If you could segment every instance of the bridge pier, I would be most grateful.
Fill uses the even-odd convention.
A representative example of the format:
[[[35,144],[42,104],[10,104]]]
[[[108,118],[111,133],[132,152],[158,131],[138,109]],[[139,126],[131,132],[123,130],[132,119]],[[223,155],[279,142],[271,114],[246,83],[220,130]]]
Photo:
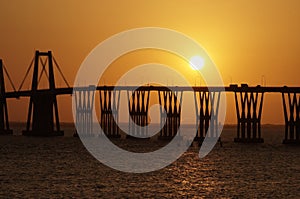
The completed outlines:
[[[74,87],[74,93],[76,108],[76,129],[78,130],[75,132],[74,137],[77,137],[78,135],[77,131],[78,131],[83,134],[86,135],[92,135],[93,133],[93,115],[92,113],[94,105],[94,100],[95,86],[89,86],[88,88],[80,89],[75,89]]]
[[[195,137],[194,141],[198,141],[202,143],[206,136],[206,135],[211,138],[220,136],[219,135],[218,130],[219,126],[218,121],[218,116],[220,100],[221,92],[198,91],[197,91],[194,91],[194,97],[196,112],[196,123],[197,133]],[[210,132],[209,129],[209,125],[210,127]]]
[[[160,125],[161,123],[161,130],[158,139],[169,140],[176,136],[178,130],[180,126],[181,113],[181,109],[182,101],[183,91],[173,91],[170,90],[166,91],[158,91],[159,102],[160,106],[161,119]],[[162,126],[164,122],[165,120],[165,122],[164,126]],[[180,131],[179,133],[178,131],[179,135],[180,137]]]
[[[1,58],[0,60],[0,135],[7,134],[12,134],[13,132],[10,128],[9,126],[8,113],[7,105],[6,100],[5,86],[3,68],[3,63]]]
[[[118,125],[117,125],[119,121],[117,120],[119,119],[118,115],[120,98],[120,91],[113,90],[113,88],[104,87],[103,89],[99,90],[100,100],[100,107],[101,111],[100,116],[100,124],[103,131],[107,137],[115,138],[119,138],[121,137],[120,132]],[[117,121],[114,120],[116,119]]]
[[[300,94],[298,93],[293,93],[287,92],[289,93],[282,92],[282,98],[284,114],[285,124],[285,137],[283,141],[283,144],[292,144],[290,143],[300,144]]]
[[[148,113],[150,94],[150,90],[146,89],[144,90],[127,91],[128,101],[129,115],[130,113],[131,121],[129,118],[129,132],[132,134],[125,137],[129,138],[133,138],[135,137],[130,135],[133,135],[147,137],[148,139],[148,128],[147,126],[149,122],[149,118]]]
[[[264,92],[253,91],[249,90],[247,85],[242,85],[241,90],[233,92],[235,93],[236,112],[238,121],[237,128],[237,137],[233,140],[236,142],[243,142],[262,143],[265,141],[261,137],[261,120],[263,101],[264,96]],[[240,98],[237,98],[239,94]]]
[[[58,107],[56,98],[55,87],[54,73],[53,66],[53,59],[51,51],[46,52],[42,52],[36,51],[34,61],[34,69],[32,83],[30,99],[29,106],[26,129],[23,131],[23,135],[32,136],[61,136],[65,134],[61,131],[60,126],[58,111]],[[41,61],[42,66],[41,74],[42,72],[46,72],[46,63],[41,60],[40,59],[45,56],[48,63],[48,75],[49,89],[41,91],[38,90],[38,82],[41,76],[38,78],[39,70],[39,62]]]

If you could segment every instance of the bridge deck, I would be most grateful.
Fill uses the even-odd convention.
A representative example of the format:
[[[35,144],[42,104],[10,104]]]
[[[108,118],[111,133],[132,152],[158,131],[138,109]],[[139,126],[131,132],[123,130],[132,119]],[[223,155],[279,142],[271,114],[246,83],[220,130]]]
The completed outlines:
[[[78,90],[85,90],[89,89],[104,90],[132,90],[137,89],[138,90],[161,91],[171,90],[176,91],[209,91],[232,92],[252,92],[267,93],[265,92],[274,93],[300,93],[300,87],[269,87],[255,86],[255,87],[231,85],[226,87],[217,86],[207,87],[204,86],[200,87],[172,86],[165,87],[163,86],[143,86],[139,87],[133,86],[108,86],[86,87],[75,87],[61,88],[57,88],[54,90],[47,89],[43,89],[36,91],[27,90],[14,92],[6,92],[5,95],[6,98],[10,98],[29,97],[31,96],[33,92],[46,93],[53,93],[57,95],[65,95],[69,94],[69,95],[73,93],[73,89]]]

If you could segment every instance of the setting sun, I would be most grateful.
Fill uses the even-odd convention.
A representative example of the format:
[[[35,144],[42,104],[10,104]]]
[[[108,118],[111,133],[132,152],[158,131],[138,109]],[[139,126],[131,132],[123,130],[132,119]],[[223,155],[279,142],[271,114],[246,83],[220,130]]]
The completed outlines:
[[[250,1],[160,0],[101,1],[43,0],[16,1],[0,0],[0,164],[0,198],[175,198],[300,198],[300,58],[300,0],[254,0]]]
[[[204,66],[205,62],[204,64],[204,59],[202,57],[198,56],[193,56],[190,60],[190,66],[191,66],[193,70],[201,70]]]

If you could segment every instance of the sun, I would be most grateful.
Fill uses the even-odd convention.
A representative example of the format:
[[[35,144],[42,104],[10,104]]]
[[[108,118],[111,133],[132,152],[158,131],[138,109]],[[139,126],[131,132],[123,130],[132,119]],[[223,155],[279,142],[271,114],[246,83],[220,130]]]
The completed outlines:
[[[190,65],[193,70],[201,70],[203,68],[205,63],[203,58],[197,55],[198,56],[195,56],[191,57],[190,61]]]

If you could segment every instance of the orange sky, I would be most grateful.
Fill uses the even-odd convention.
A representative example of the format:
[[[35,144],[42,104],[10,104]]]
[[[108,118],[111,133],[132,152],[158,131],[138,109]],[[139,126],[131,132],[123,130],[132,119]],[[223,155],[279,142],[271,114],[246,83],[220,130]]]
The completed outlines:
[[[196,0],[181,0],[163,1],[159,0],[147,1],[136,0],[128,1],[81,1],[65,0],[39,1],[35,0],[21,1],[2,0],[0,4],[1,9],[0,16],[0,55],[8,69],[16,86],[19,86],[36,49],[41,50],[52,50],[68,80],[72,84],[76,73],[82,61],[93,48],[100,42],[112,35],[128,29],[149,26],[155,26],[173,29],[183,33],[197,40],[207,51],[220,70],[225,84],[246,82],[250,85],[260,84],[262,74],[266,77],[267,85],[281,85],[299,86],[300,46],[300,0],[255,0],[251,1],[237,0],[216,0],[212,1]],[[268,94],[266,98],[263,113],[263,123],[283,123],[282,108],[280,95]],[[10,119],[16,121],[25,121],[27,110],[28,99],[15,100],[8,100]],[[59,97],[61,110],[61,118],[66,121],[70,121],[71,117],[70,106],[70,97]],[[231,123],[235,122],[235,111],[232,106],[229,106],[227,121]],[[233,97],[229,95],[228,101],[233,101]],[[11,89],[7,84],[7,90]],[[62,84],[62,80],[58,85]]]

